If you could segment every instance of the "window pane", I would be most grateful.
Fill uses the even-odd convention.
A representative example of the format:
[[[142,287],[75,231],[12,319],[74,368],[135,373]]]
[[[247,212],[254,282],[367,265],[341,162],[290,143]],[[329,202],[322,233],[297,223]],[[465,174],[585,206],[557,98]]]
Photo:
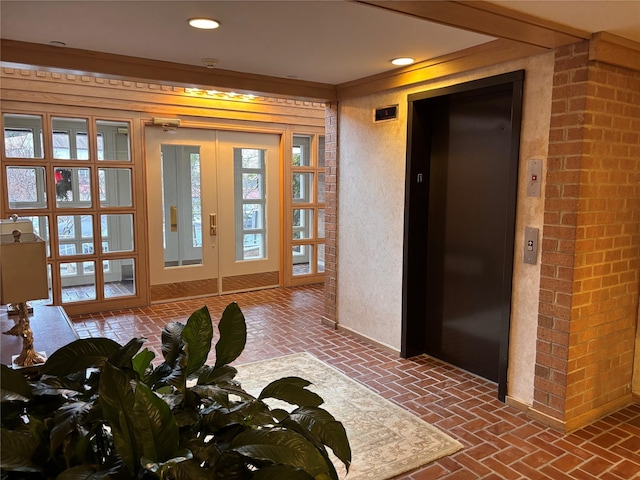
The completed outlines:
[[[57,217],[57,226],[59,249],[60,255],[90,254],[94,253],[93,232],[93,217],[90,215],[61,215]]]
[[[311,268],[311,262],[313,250],[313,245],[296,245],[292,247],[293,276],[296,276],[310,274],[312,273]]]
[[[107,215],[101,215],[101,244],[103,253],[112,252],[132,251],[134,247],[133,240],[133,214],[109,214]]]
[[[262,161],[263,155],[263,150],[255,149],[248,149],[244,148],[242,151],[242,169],[263,169]]]
[[[293,173],[293,203],[310,203],[312,198],[313,173]]]
[[[257,173],[242,173],[242,198],[246,200],[258,200],[263,198],[262,184],[263,186],[262,175]]]
[[[191,223],[192,227],[191,238],[192,247],[202,247],[202,212],[201,188],[200,153],[192,153],[190,156],[190,169],[191,175],[190,179],[191,205]]]
[[[263,229],[263,209],[262,204],[243,204],[243,229],[248,230]]]
[[[98,177],[100,197],[100,207],[123,206],[132,206],[132,189],[131,170],[127,168],[100,168],[98,171]]]
[[[83,169],[76,169],[77,173],[78,183],[78,194],[80,202],[88,202],[89,207],[91,204],[91,182],[90,173],[89,169]]]
[[[87,133],[82,133],[76,133],[76,147],[77,155],[78,159],[83,160],[89,160],[89,152],[88,137]]]
[[[4,114],[4,129],[5,153],[7,158],[43,158],[44,155],[42,133],[42,117],[34,115],[8,114]]]
[[[6,167],[9,205],[13,209],[28,209],[47,208],[46,196],[45,173],[44,167]]]
[[[60,263],[60,273],[62,285],[62,303],[69,303],[96,299],[95,274],[95,262],[91,261],[84,262]]]
[[[258,233],[256,234],[247,234],[243,235],[243,256],[242,260],[259,259],[264,257],[264,238],[262,233]]]
[[[200,147],[196,145],[161,145],[162,183],[163,239],[165,251],[165,267],[177,267],[202,264],[203,260],[202,240],[201,195]]]
[[[318,173],[318,179],[317,183],[318,197],[317,199],[318,203],[324,203],[325,201],[325,173]]]
[[[88,150],[87,137],[88,128],[86,119],[53,117],[52,119],[53,151],[53,158],[58,159],[85,160],[89,158]]]
[[[80,168],[54,167],[54,177],[56,189],[56,205],[60,208],[87,208],[91,207],[91,187],[90,170],[87,168]]]
[[[317,270],[315,270],[319,273],[323,273],[325,270],[325,246],[324,244],[321,244],[317,245],[317,253],[318,251],[317,260]]]
[[[134,259],[119,259],[115,260],[107,260],[103,261],[103,269],[105,281],[104,288],[104,297],[108,298],[135,295],[134,267],[135,265]]]
[[[318,167],[325,167],[325,137],[321,135],[321,136],[318,137]]]
[[[318,209],[318,218],[317,233],[317,237],[320,239],[325,238],[325,209]]]
[[[54,158],[59,159],[66,159],[70,158],[71,154],[71,150],[69,136],[69,132],[59,131],[53,131],[53,138]]]
[[[313,209],[294,209],[292,222],[293,228],[293,240],[302,239],[308,239],[313,237]]]
[[[293,138],[292,165],[295,166],[311,166],[311,136],[294,135]]]
[[[124,122],[101,120],[96,120],[97,133],[98,160],[115,161],[131,161],[130,150],[130,138],[129,134],[130,128],[128,122]]]

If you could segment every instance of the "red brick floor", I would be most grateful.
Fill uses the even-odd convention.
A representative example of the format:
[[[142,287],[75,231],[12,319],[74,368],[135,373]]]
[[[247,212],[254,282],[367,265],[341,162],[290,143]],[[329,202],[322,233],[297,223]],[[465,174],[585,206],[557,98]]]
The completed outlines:
[[[323,307],[323,293],[321,285],[286,289],[278,289],[162,304],[146,308],[117,311],[71,318],[80,337],[105,336],[124,344],[133,336],[146,336],[149,340],[147,346],[160,357],[160,332],[167,321],[185,322],[191,312],[207,304],[215,322],[229,302],[237,301],[245,316],[248,328],[247,345],[237,364],[305,351],[330,364],[389,400],[398,404],[457,439],[465,446],[461,451],[398,478],[403,480],[452,479],[588,479],[621,480],[640,479],[640,405],[630,406],[570,435],[564,435],[529,418],[523,413],[497,400],[495,384],[426,356],[403,359],[341,331],[335,331],[320,324]]]

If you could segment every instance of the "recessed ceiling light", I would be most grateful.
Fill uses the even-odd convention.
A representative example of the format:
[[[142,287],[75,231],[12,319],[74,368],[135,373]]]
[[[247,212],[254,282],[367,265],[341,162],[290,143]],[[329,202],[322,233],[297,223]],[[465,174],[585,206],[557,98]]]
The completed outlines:
[[[66,46],[66,43],[61,41],[52,41],[51,40],[50,45],[55,46],[62,47]]]
[[[189,25],[195,28],[202,29],[215,29],[219,27],[220,23],[215,20],[207,18],[192,18],[188,20]]]
[[[415,62],[416,61],[412,58],[408,57],[399,57],[401,58],[396,58],[391,60],[391,64],[398,66],[404,66],[409,65]]]

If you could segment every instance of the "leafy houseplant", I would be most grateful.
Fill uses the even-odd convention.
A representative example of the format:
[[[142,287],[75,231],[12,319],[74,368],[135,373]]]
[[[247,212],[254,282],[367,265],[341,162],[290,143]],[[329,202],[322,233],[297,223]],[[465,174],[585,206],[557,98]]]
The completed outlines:
[[[107,338],[79,339],[53,353],[41,369],[41,378],[28,381],[22,374],[3,365],[1,369],[2,420],[0,465],[3,479],[57,478],[61,480],[140,479],[309,480],[337,480],[338,476],[330,458],[327,447],[349,468],[351,451],[343,425],[321,408],[322,398],[306,388],[311,383],[298,377],[283,378],[268,384],[256,398],[245,392],[234,378],[238,370],[229,365],[243,352],[246,340],[246,320],[236,303],[226,307],[218,326],[220,336],[215,346],[215,364],[205,365],[213,340],[213,325],[208,309],[204,307],[194,312],[185,324],[175,322],[167,324],[162,332],[162,353],[165,360],[156,367],[152,363],[155,355],[146,348],[141,350],[144,338],[135,338],[123,346]],[[292,405],[292,411],[269,407],[263,400],[268,398],[283,400]]]

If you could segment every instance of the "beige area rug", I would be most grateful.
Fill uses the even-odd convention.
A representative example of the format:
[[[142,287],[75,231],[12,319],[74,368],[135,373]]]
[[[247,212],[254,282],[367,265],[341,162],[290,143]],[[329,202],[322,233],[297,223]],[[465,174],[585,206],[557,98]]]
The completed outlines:
[[[454,453],[462,447],[460,443],[414,415],[394,404],[309,354],[302,353],[236,366],[239,372],[236,378],[247,392],[255,396],[271,381],[288,376],[297,376],[314,383],[308,388],[319,394],[326,401],[321,407],[328,411],[345,426],[352,450],[352,464],[347,477],[342,462],[336,459],[335,464],[341,479],[354,480],[370,479],[375,480],[385,480],[417,468],[444,456]],[[292,407],[282,401],[269,404],[291,411]]]

